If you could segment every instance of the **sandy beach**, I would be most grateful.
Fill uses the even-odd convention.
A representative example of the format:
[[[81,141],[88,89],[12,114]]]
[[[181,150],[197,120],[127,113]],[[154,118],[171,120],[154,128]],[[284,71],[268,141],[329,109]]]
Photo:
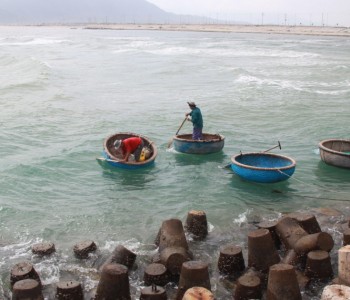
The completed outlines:
[[[286,34],[303,35],[312,35],[335,36],[341,36],[350,37],[350,28],[346,27],[331,27],[309,26],[289,26],[267,25],[236,25],[214,24],[90,24],[85,26],[81,26],[85,29],[98,29],[121,30],[152,30],[175,31],[186,31],[209,32],[248,33]]]

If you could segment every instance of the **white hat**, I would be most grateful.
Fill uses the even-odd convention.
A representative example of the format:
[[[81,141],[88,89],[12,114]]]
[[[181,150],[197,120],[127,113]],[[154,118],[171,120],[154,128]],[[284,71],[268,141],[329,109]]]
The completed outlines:
[[[116,140],[113,144],[115,148],[115,149],[119,149],[122,143],[122,140]]]

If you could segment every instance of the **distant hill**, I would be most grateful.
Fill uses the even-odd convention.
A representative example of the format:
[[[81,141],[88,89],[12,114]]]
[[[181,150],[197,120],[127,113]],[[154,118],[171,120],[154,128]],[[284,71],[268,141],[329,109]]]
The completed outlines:
[[[199,17],[189,16],[181,16],[166,12],[145,0],[0,0],[0,24],[31,24],[54,23],[150,23],[194,23],[203,19]]]

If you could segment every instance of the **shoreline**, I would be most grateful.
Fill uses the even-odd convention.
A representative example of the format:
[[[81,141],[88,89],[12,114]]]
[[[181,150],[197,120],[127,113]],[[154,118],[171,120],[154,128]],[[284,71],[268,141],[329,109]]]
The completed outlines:
[[[316,26],[311,26],[267,25],[242,25],[220,24],[99,24],[92,24],[53,24],[31,25],[0,25],[0,28],[5,27],[67,27],[73,29],[104,30],[146,30],[169,31],[180,31],[203,32],[242,33],[280,34],[297,35],[328,36],[350,37],[350,27],[338,27]]]

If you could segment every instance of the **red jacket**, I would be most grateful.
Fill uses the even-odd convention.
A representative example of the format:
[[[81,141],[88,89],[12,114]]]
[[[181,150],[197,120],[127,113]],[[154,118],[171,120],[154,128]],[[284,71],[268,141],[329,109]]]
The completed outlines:
[[[133,153],[138,147],[142,142],[142,139],[139,137],[132,137],[123,140],[123,149],[124,155],[127,152]]]

